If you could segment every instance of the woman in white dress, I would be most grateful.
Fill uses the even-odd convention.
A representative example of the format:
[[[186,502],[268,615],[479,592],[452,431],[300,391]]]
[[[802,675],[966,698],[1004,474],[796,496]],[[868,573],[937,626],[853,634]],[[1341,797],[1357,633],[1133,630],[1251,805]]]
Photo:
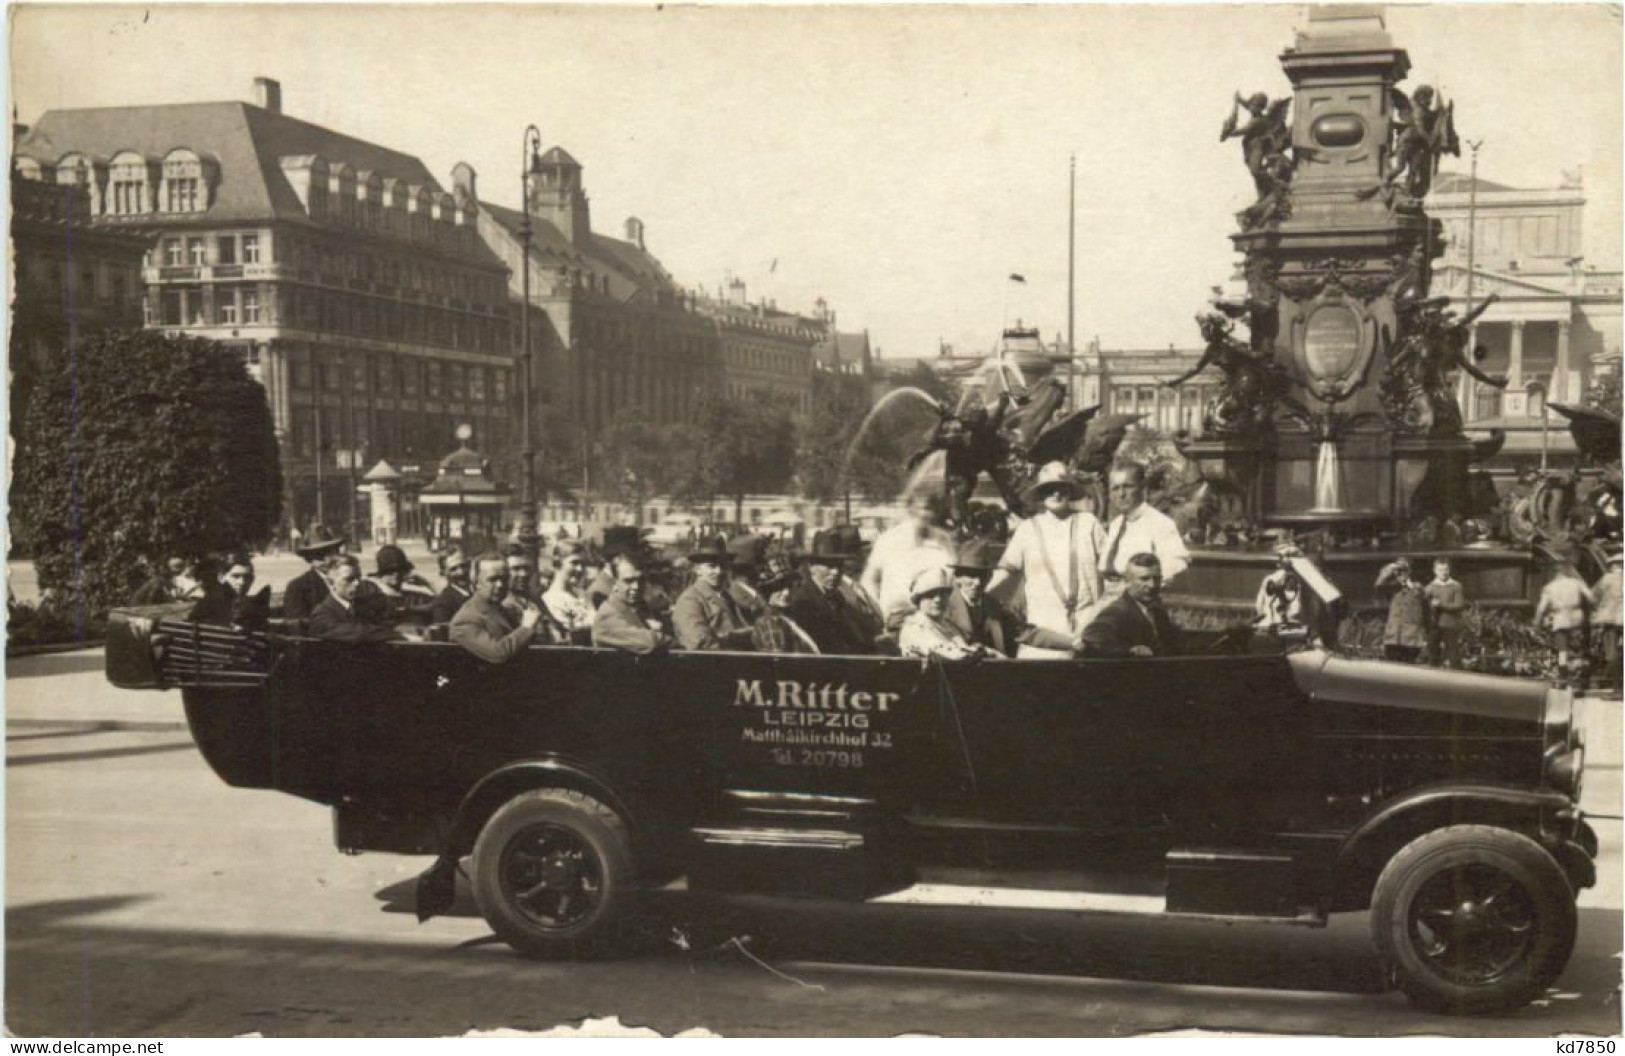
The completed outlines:
[[[1100,607],[1103,594],[1098,558],[1105,543],[1105,529],[1092,513],[1074,510],[1071,504],[1085,493],[1060,461],[1044,465],[1025,497],[1031,503],[1040,504],[1043,510],[1019,524],[987,588],[991,593],[1012,576],[1021,577],[1027,620],[1037,631],[1020,648],[1017,659],[1064,658],[1073,655],[1072,650],[1059,644],[1076,641]]]

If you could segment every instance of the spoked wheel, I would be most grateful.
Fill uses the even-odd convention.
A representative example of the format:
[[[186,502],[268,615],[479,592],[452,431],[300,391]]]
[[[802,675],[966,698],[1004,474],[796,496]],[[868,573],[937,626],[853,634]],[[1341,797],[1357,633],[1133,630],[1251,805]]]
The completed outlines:
[[[1559,865],[1543,848],[1522,834],[1486,826],[1454,826],[1423,835],[1396,854],[1379,879],[1371,913],[1376,946],[1397,977],[1400,986],[1418,1005],[1450,1013],[1471,1014],[1519,1007],[1536,997],[1560,974],[1573,948],[1576,920],[1573,892]]]
[[[513,905],[537,927],[557,929],[573,926],[590,917],[603,898],[603,870],[591,847],[573,830],[546,823],[525,829],[504,847],[498,877],[503,899]]]
[[[526,792],[501,807],[482,830],[473,852],[474,892],[482,913],[497,935],[523,953],[553,957],[585,953],[611,935],[626,914],[632,897],[632,855],[624,823],[609,807],[581,793],[558,788]]]

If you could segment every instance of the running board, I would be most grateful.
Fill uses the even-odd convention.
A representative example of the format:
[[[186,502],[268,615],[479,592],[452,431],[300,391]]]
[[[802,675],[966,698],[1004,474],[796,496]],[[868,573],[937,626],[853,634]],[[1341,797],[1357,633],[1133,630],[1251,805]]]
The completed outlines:
[[[868,904],[1057,911],[1075,913],[1150,916],[1184,920],[1239,921],[1317,926],[1326,925],[1326,918],[1308,911],[1289,916],[1168,911],[1165,896],[1101,893],[927,883],[921,883],[897,892],[869,899]]]

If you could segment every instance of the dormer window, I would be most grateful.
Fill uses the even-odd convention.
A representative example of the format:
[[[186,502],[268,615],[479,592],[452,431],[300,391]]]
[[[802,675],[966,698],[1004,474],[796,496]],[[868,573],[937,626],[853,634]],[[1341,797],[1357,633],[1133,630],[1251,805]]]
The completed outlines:
[[[209,203],[209,183],[205,163],[197,154],[188,149],[178,148],[167,154],[162,165],[162,195],[163,211],[169,213],[193,213],[205,211]]]

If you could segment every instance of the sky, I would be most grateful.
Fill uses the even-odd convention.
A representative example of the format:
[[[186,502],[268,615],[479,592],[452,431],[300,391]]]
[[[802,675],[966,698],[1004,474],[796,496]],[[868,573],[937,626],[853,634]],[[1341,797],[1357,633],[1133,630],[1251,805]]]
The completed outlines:
[[[547,145],[562,145],[582,164],[596,231],[620,238],[627,216],[644,220],[648,245],[681,284],[714,290],[732,275],[783,309],[808,311],[820,295],[837,311],[841,329],[866,329],[887,357],[933,355],[942,339],[962,350],[987,349],[1017,318],[1051,336],[1066,329],[1068,165],[1076,154],[1078,344],[1098,336],[1105,348],[1198,344],[1193,314],[1234,268],[1233,215],[1254,197],[1238,144],[1217,139],[1233,92],[1288,93],[1278,59],[1306,18],[1300,5],[761,7],[434,5],[12,6],[11,101],[25,124],[52,109],[251,98],[255,75],[280,80],[285,113],[421,157],[445,187],[460,160],[477,169],[482,199],[517,206],[525,125],[537,123]],[[1387,29],[1412,60],[1407,90],[1428,82],[1454,100],[1461,138],[1482,141],[1480,176],[1512,187],[1556,186],[1564,171],[1584,166],[1587,263],[1618,268],[1621,255],[1621,22],[1617,5],[1388,6]]]

